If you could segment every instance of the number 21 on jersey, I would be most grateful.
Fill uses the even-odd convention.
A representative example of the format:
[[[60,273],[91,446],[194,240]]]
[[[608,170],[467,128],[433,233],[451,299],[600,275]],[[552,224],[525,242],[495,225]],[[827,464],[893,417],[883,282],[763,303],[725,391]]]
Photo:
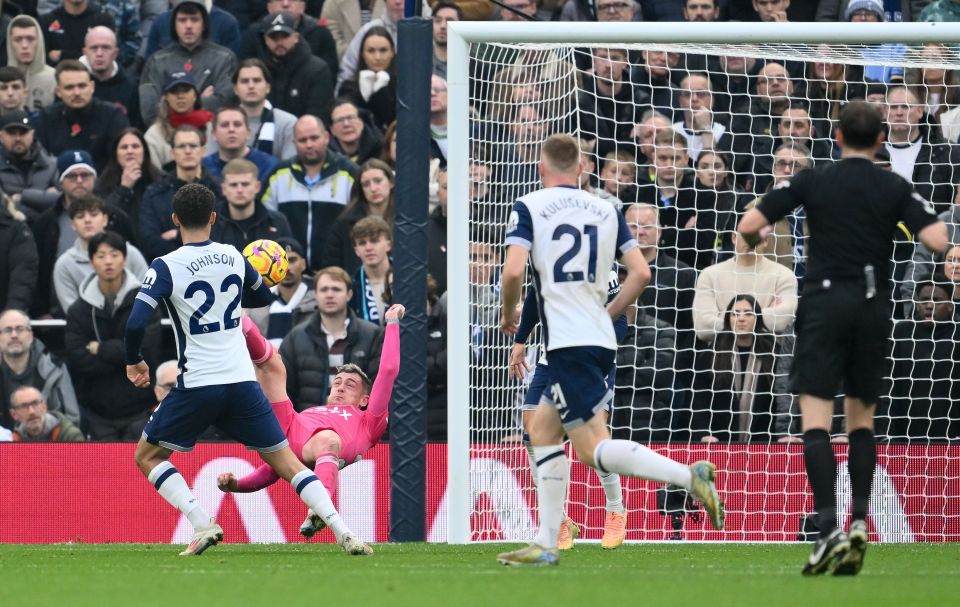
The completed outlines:
[[[556,227],[552,235],[552,240],[570,242],[569,246],[556,260],[553,267],[553,279],[554,283],[573,282],[579,282],[585,279],[589,282],[594,282],[596,277],[597,253],[597,239],[598,229],[596,225],[585,225],[582,230],[570,224],[561,224]],[[586,278],[583,269],[576,269],[570,266],[572,261],[580,252],[583,246],[587,246],[589,250],[588,260],[586,270]],[[567,236],[572,238],[563,238]]]

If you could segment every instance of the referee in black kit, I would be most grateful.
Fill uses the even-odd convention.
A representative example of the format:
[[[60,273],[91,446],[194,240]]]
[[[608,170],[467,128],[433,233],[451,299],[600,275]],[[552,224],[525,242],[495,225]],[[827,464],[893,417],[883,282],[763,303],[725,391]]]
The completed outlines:
[[[894,234],[901,220],[931,252],[943,251],[948,244],[946,226],[939,220],[931,204],[915,193],[907,180],[874,165],[874,153],[883,140],[883,118],[874,107],[863,101],[852,101],[841,111],[836,140],[843,151],[839,161],[798,173],[787,186],[767,193],[758,205],[744,214],[737,230],[752,247],[769,233],[771,225],[802,204],[808,224],[809,238],[806,276],[796,320],[797,339],[790,388],[799,395],[803,426],[804,460],[821,534],[803,571],[804,575],[818,575],[828,571],[836,575],[856,575],[862,566],[867,540],[867,515],[876,456],[873,422],[874,407],[880,394],[887,344],[891,330],[891,262]],[[851,523],[848,536],[838,528],[835,493],[836,463],[829,436],[833,410],[833,397],[843,389],[845,396],[845,410],[849,443],[848,466],[852,489]]]

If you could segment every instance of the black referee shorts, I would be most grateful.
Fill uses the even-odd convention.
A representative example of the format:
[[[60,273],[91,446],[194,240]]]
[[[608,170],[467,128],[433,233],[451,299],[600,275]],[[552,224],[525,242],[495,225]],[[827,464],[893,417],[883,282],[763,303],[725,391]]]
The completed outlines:
[[[884,369],[892,323],[890,302],[879,293],[871,299],[866,299],[863,281],[849,281],[819,282],[805,285],[797,311],[795,352],[790,378],[792,392],[830,399],[842,392],[847,396],[858,398],[868,404],[876,403],[881,393]]]

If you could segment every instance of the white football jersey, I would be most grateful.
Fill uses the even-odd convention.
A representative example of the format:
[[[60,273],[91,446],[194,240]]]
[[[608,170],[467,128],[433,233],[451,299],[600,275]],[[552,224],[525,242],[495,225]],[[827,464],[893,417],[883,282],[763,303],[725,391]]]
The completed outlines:
[[[606,310],[611,272],[615,259],[637,244],[630,233],[622,216],[611,203],[591,194],[572,187],[555,187],[543,189],[522,197],[516,202],[508,223],[506,245],[522,245],[530,250],[530,259],[547,350],[579,346],[598,346],[615,350],[617,345],[613,324]]]
[[[256,380],[254,368],[247,351],[241,328],[241,301],[245,286],[251,290],[259,287],[262,279],[234,246],[208,241],[202,243],[188,244],[153,261],[136,298],[155,308],[161,301],[165,303],[174,329],[181,372],[177,382],[180,387],[191,388]]]

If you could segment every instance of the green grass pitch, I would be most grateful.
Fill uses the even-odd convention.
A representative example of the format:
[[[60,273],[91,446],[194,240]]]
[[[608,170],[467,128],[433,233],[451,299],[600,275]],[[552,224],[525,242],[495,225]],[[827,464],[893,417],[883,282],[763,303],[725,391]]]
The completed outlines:
[[[960,598],[960,544],[871,545],[864,570],[856,578],[803,578],[799,572],[810,547],[806,545],[744,545],[670,544],[626,545],[615,551],[604,551],[596,544],[581,544],[563,555],[560,566],[536,569],[505,568],[495,562],[496,553],[516,545],[493,544],[462,546],[415,544],[376,545],[372,557],[348,557],[333,545],[220,545],[195,558],[178,558],[179,545],[0,545],[0,606],[25,606],[256,605],[268,607],[347,605],[367,607],[488,605],[493,607],[567,605],[579,607],[629,606],[774,607],[884,606],[956,606]]]

